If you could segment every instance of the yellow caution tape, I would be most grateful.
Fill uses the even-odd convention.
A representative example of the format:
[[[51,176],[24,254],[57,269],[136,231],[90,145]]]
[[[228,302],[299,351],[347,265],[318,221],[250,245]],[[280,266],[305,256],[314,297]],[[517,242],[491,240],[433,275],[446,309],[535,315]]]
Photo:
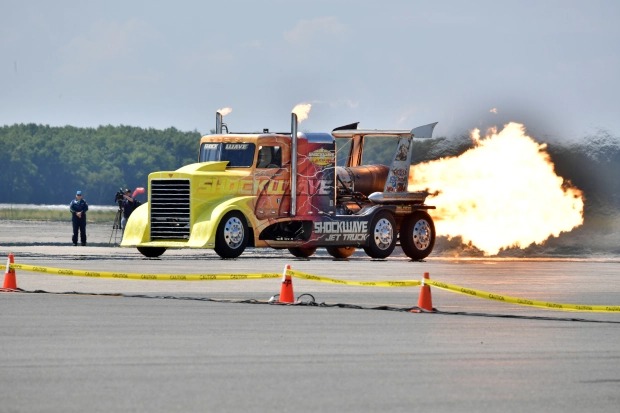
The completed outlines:
[[[506,303],[564,311],[599,312],[620,312],[620,305],[590,305],[557,303],[525,299],[468,288],[428,279],[422,281],[414,280],[390,281],[350,281],[324,277],[287,269],[285,274],[301,279],[341,285],[375,287],[413,287],[423,285],[433,286],[445,290],[480,298],[498,301]],[[219,274],[151,274],[93,271],[77,270],[19,264],[10,264],[10,269],[19,269],[28,271],[67,276],[79,276],[97,278],[107,278],[141,280],[184,281],[240,280],[281,278],[282,274],[274,273]],[[0,265],[0,270],[5,270],[7,265]]]
[[[416,280],[390,281],[350,281],[318,276],[300,272],[288,269],[286,273],[297,278],[315,281],[342,285],[376,287],[412,287],[421,285],[421,282]]]
[[[436,281],[429,279],[425,279],[423,284],[434,286],[441,289],[481,298],[520,305],[544,308],[548,309],[564,311],[599,312],[620,312],[620,306],[598,305],[565,304],[532,300],[508,296],[484,291],[467,288]]]
[[[276,278],[283,276],[281,274],[273,273],[239,274],[149,274],[133,273],[115,272],[93,271],[76,270],[37,266],[22,264],[11,264],[11,269],[21,269],[26,271],[39,272],[67,276],[77,276],[97,278],[110,278],[121,279],[144,280],[175,281],[201,281],[224,280],[235,280]]]
[[[22,269],[20,270],[67,276],[77,276],[97,278],[108,278],[142,280],[187,281],[235,280],[279,278],[282,274],[274,273],[234,274],[152,274],[130,273],[95,271],[77,270],[19,264],[10,264],[11,269]],[[416,280],[392,281],[349,281],[317,276],[288,269],[286,273],[297,278],[342,285],[374,287],[410,287],[422,285],[420,281]]]

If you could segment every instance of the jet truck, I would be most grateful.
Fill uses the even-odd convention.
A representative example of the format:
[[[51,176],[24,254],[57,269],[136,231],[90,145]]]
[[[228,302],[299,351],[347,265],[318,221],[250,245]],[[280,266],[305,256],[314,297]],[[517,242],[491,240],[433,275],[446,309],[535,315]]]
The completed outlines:
[[[285,249],[297,257],[311,257],[319,247],[335,258],[347,258],[360,248],[370,257],[378,259],[390,257],[398,243],[406,255],[414,260],[422,260],[431,253],[435,242],[435,226],[428,211],[435,208],[424,203],[429,193],[407,191],[414,139],[431,137],[436,122],[409,130],[360,130],[357,123],[336,128],[330,133],[298,132],[298,115],[291,113],[291,131],[275,133],[265,129],[261,132],[247,133],[230,133],[221,113],[217,111],[215,133],[200,138],[198,161],[175,170],[150,173],[148,179],[148,200],[132,213],[125,227],[121,247],[136,247],[145,257],[158,257],[168,249],[190,248],[213,249],[221,257],[227,259],[239,257],[247,247]],[[374,156],[379,152],[388,153],[383,160]]]

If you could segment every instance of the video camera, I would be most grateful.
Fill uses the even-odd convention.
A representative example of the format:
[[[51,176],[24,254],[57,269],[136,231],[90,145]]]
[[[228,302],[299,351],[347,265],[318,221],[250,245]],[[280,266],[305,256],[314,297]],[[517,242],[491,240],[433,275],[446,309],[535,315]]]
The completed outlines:
[[[118,192],[115,195],[114,202],[118,204],[119,208],[122,207],[122,203],[124,198],[124,192],[122,188],[120,188]]]

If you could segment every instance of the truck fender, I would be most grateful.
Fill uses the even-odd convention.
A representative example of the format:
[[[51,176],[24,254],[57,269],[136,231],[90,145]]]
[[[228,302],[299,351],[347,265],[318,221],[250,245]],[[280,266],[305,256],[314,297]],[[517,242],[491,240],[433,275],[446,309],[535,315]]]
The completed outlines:
[[[148,202],[146,202],[137,207],[131,214],[129,219],[127,221],[123,234],[122,240],[120,245],[124,247],[131,246],[136,246],[144,242],[148,242],[150,234],[149,211]]]
[[[192,234],[187,247],[206,247],[211,248],[215,246],[216,233],[219,223],[226,214],[231,211],[240,211],[245,217],[249,227],[253,227],[255,220],[251,219],[254,215],[253,208],[255,196],[244,196],[231,198],[223,202],[211,205],[198,215],[192,227]],[[251,240],[252,245],[254,240]]]

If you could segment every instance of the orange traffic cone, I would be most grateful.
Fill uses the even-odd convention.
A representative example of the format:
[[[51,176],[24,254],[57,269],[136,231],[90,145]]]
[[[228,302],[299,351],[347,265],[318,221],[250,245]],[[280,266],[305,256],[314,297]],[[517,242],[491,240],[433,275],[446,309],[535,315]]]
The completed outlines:
[[[9,267],[14,263],[14,256],[11,252],[8,257],[7,262],[5,276],[4,280],[3,289],[10,290],[17,290],[17,287],[15,270]]]
[[[424,278],[422,281],[418,303],[418,307],[422,310],[430,312],[433,312],[431,290],[429,285],[425,285],[424,280],[430,278],[428,272],[424,272]]]
[[[288,274],[288,270],[291,268],[289,264],[287,264],[284,269],[283,276],[279,298],[279,302],[284,303],[292,303],[295,301],[293,289],[292,278],[290,274]]]

